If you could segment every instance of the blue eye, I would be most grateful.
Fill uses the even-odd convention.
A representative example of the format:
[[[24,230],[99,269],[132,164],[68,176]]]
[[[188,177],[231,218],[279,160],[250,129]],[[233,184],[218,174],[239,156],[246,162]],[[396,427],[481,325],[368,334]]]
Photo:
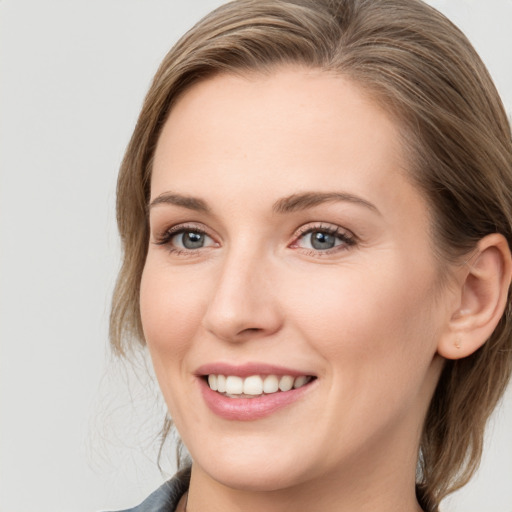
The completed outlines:
[[[192,254],[203,248],[214,247],[219,246],[201,227],[179,225],[173,227],[167,231],[155,236],[156,239],[154,244],[164,246],[172,253],[181,254]]]
[[[202,232],[189,230],[182,230],[184,231],[175,232],[169,239],[169,244],[178,249],[193,250],[214,245],[214,241],[209,236]]]
[[[332,234],[319,231],[315,231],[308,234],[310,244],[312,248],[319,250],[324,250],[331,249],[342,242]]]
[[[350,246],[355,244],[354,238],[346,233],[338,229],[326,228],[314,228],[306,231],[297,239],[296,246],[304,249],[308,249],[316,251],[328,251],[339,246]]]

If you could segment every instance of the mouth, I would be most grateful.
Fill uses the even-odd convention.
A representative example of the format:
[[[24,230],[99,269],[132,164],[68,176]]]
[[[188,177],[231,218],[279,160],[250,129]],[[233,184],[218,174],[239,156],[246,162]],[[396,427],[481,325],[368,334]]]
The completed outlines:
[[[270,374],[264,375],[258,374],[242,377],[235,375],[227,375],[211,373],[203,376],[210,389],[228,398],[255,398],[273,394],[286,392],[304,387],[317,377],[310,375],[301,375],[297,376]]]
[[[294,403],[302,403],[313,391],[317,386],[318,377],[303,370],[282,367],[264,363],[253,362],[237,365],[221,362],[203,365],[194,372],[200,384],[200,390],[205,403],[214,414],[224,419],[234,421],[251,421],[261,419],[278,412],[284,408],[292,407]]]

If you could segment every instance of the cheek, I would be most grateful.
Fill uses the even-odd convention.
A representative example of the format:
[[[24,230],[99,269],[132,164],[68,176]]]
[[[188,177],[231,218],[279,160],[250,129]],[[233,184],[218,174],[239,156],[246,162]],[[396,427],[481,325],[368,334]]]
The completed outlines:
[[[294,315],[295,323],[300,324],[308,336],[310,343],[314,344],[325,360],[338,363],[346,361],[354,368],[364,366],[380,372],[387,361],[396,365],[405,364],[412,359],[429,360],[434,349],[434,343],[424,343],[429,339],[433,342],[435,337],[426,327],[432,328],[432,295],[429,277],[397,264],[383,265],[374,270],[367,266],[340,270],[338,274],[331,272],[316,276],[314,288],[309,289],[307,293],[288,298],[290,314]]]
[[[183,273],[177,272],[173,273],[153,262],[149,254],[141,281],[140,301],[141,317],[145,338],[153,359],[170,357],[175,361],[179,360],[188,347],[189,340],[192,338],[198,327],[204,306],[202,295],[194,284],[195,280],[185,278]]]
[[[326,394],[331,412],[325,429],[346,427],[344,434],[362,440],[372,432],[385,431],[386,427],[414,412],[421,416],[421,407],[430,389],[430,370],[435,351],[435,336],[433,332],[432,297],[428,280],[413,272],[407,275],[401,267],[390,265],[385,269],[358,271],[353,269],[336,279],[317,280],[314,287],[319,293],[312,293],[303,299],[301,318],[295,316],[295,322],[300,323],[309,343],[324,361],[325,382],[330,384]]]
[[[140,301],[141,319],[146,342],[151,358],[156,377],[170,413],[179,429],[181,428],[180,420],[185,416],[180,398],[187,394],[187,386],[191,385],[191,377],[186,358],[193,339],[200,323],[204,305],[201,301],[203,296],[193,284],[196,280],[187,278],[183,272],[172,272],[149,255],[141,280]],[[198,422],[202,419],[195,416],[194,421]]]

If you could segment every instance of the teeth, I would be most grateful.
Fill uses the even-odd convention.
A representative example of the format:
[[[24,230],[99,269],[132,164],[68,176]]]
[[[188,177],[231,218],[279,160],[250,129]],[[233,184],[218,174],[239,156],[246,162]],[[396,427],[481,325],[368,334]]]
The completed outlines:
[[[304,376],[303,376],[296,378],[293,385],[294,389],[300,388],[308,382],[308,377]]]
[[[217,385],[218,380],[216,375],[212,374],[208,376],[208,383],[211,389],[215,391],[217,391],[218,387],[218,383]]]
[[[229,394],[242,394],[243,392],[244,382],[242,378],[235,376],[227,376],[226,379],[226,393]]]
[[[260,376],[252,376],[247,378],[243,382],[243,393],[250,395],[261,395],[263,392],[263,382]]]
[[[249,397],[262,395],[263,393],[268,394],[275,393],[279,391],[287,391],[300,388],[310,382],[311,377],[305,376],[294,377],[287,375],[282,376],[270,375],[265,376],[255,375],[244,378],[236,376],[230,376],[210,374],[208,377],[209,388],[232,397]]]
[[[294,381],[293,377],[289,376],[282,376],[279,382],[279,389],[282,391],[288,391],[292,389],[293,387]]]
[[[217,378],[217,391],[222,393],[225,392],[226,392],[226,377],[223,375],[218,375]]]
[[[263,384],[263,389],[264,393],[268,393],[268,394],[277,392],[279,389],[279,380],[277,376],[273,375],[269,375],[264,379]]]

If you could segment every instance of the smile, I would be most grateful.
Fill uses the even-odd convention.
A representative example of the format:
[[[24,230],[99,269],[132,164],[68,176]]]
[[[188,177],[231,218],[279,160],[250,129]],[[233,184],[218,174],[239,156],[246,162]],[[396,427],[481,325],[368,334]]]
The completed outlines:
[[[233,375],[209,374],[207,379],[210,389],[230,398],[251,398],[261,396],[265,394],[271,394],[281,392],[285,392],[303,387],[311,381],[314,377],[303,375],[295,377],[290,375],[252,375],[244,378]]]
[[[209,409],[217,416],[230,421],[252,421],[264,418],[305,399],[318,387],[319,378],[308,371],[255,362],[238,365],[234,365],[222,362],[204,364],[195,372],[203,400]]]

